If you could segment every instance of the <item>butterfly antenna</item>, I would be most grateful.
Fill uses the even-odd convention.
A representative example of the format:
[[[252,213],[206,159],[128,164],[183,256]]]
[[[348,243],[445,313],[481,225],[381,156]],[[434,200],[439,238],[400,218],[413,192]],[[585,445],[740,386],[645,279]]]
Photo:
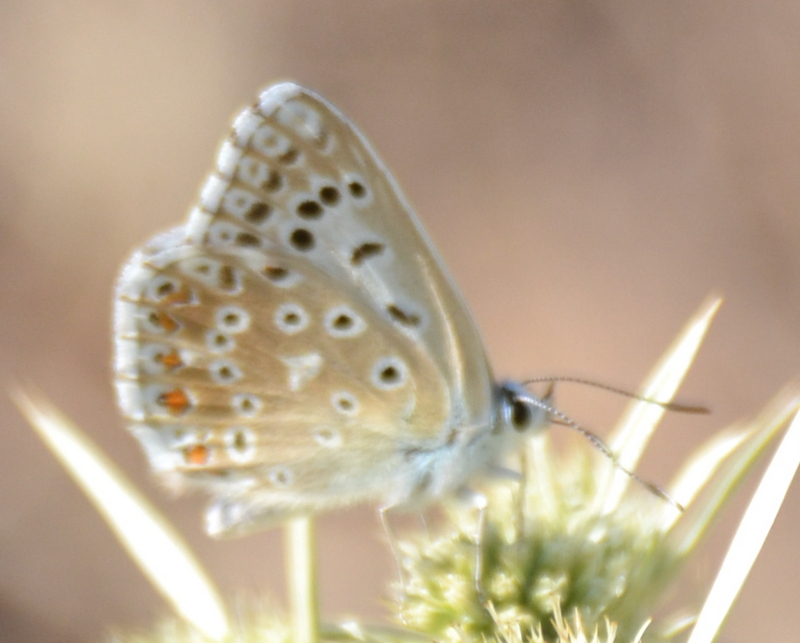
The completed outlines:
[[[517,395],[517,399],[533,405],[545,411],[560,424],[568,427],[579,433],[612,462],[613,466],[632,480],[652,493],[670,504],[680,511],[684,512],[684,507],[670,496],[663,488],[642,478],[632,471],[621,464],[617,456],[598,435],[582,426],[568,416],[551,405],[546,401],[533,396]]]
[[[547,376],[533,378],[526,380],[521,383],[524,386],[545,382],[553,385],[560,382],[572,383],[589,386],[594,388],[659,406],[667,410],[685,413],[698,414],[709,414],[711,410],[703,406],[683,404],[678,402],[664,402],[643,396],[624,389],[619,388],[594,381],[575,377],[565,376]]]

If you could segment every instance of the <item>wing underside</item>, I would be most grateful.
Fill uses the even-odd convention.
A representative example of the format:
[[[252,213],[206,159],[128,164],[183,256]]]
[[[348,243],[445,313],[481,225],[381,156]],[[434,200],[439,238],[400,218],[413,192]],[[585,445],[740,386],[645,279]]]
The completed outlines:
[[[120,403],[132,429],[144,445],[154,468],[180,485],[187,481],[210,487],[219,500],[216,510],[218,524],[255,523],[257,515],[317,509],[380,495],[401,474],[405,453],[438,445],[455,429],[471,430],[491,422],[492,380],[477,330],[444,269],[398,187],[362,136],[328,102],[293,84],[281,84],[262,93],[259,103],[239,115],[187,224],[157,237],[132,257],[120,276],[115,307],[116,373]]]

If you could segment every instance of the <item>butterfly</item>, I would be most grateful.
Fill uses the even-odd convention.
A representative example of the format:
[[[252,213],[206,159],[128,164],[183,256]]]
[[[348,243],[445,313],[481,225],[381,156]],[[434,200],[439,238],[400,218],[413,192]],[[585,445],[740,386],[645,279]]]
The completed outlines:
[[[337,109],[315,93],[291,83],[281,83],[264,90],[256,103],[239,114],[185,223],[155,237],[135,252],[121,270],[114,303],[115,379],[118,401],[132,433],[140,441],[155,472],[177,490],[203,488],[213,497],[206,514],[206,531],[215,536],[235,535],[277,523],[286,518],[374,500],[384,507],[421,507],[446,495],[465,491],[476,476],[490,472],[526,432],[546,424],[546,406],[516,383],[495,383],[478,331],[458,291],[400,189],[366,139]]]

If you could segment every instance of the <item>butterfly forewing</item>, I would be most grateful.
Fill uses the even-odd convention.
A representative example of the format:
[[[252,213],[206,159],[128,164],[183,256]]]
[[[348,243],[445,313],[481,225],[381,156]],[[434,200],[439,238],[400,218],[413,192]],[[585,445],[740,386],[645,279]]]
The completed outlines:
[[[208,180],[201,202],[189,222],[193,237],[207,244],[250,244],[254,247],[273,244],[304,257],[336,278],[340,284],[367,291],[375,312],[409,336],[410,341],[422,343],[453,394],[449,404],[455,422],[485,424],[491,404],[492,378],[478,333],[460,297],[401,191],[362,135],[333,106],[309,91],[287,82],[264,91],[258,104],[236,118],[233,132],[219,154],[217,173]],[[437,433],[440,426],[419,426],[421,433]]]
[[[477,331],[419,224],[389,174],[357,131],[324,100],[292,84],[282,84],[265,91],[258,104],[239,115],[187,224],[155,239],[131,258],[119,281],[116,306],[117,384],[121,405],[156,469],[179,483],[194,481],[210,485],[223,502],[259,505],[255,513],[276,516],[390,495],[408,453],[435,448],[456,431],[476,430],[491,424],[492,381]],[[261,520],[254,515],[223,519],[225,523]]]

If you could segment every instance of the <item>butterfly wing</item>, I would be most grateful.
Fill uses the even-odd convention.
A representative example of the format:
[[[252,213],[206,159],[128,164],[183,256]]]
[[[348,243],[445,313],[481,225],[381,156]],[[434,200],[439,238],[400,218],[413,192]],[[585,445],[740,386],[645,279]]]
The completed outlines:
[[[191,214],[189,228],[194,240],[209,245],[249,245],[275,244],[291,254],[307,258],[342,283],[367,292],[374,311],[408,336],[409,341],[422,343],[449,390],[448,415],[454,424],[484,424],[491,406],[492,378],[478,331],[454,285],[408,202],[368,142],[344,116],[322,98],[292,83],[282,83],[263,92],[258,103],[237,117],[230,137],[220,151],[216,172],[206,182],[199,207]],[[415,428],[425,436],[442,428],[421,424]]]
[[[236,118],[232,135],[222,146],[216,172],[208,179],[187,224],[161,236],[133,256],[120,277],[116,307],[117,386],[121,405],[156,469],[180,485],[186,480],[210,487],[218,500],[211,530],[228,531],[301,511],[312,511],[373,497],[405,499],[416,480],[403,478],[409,452],[441,443],[454,430],[471,430],[491,423],[492,381],[477,331],[419,224],[388,173],[357,131],[326,102],[298,86],[282,84],[265,91],[259,103]]]

